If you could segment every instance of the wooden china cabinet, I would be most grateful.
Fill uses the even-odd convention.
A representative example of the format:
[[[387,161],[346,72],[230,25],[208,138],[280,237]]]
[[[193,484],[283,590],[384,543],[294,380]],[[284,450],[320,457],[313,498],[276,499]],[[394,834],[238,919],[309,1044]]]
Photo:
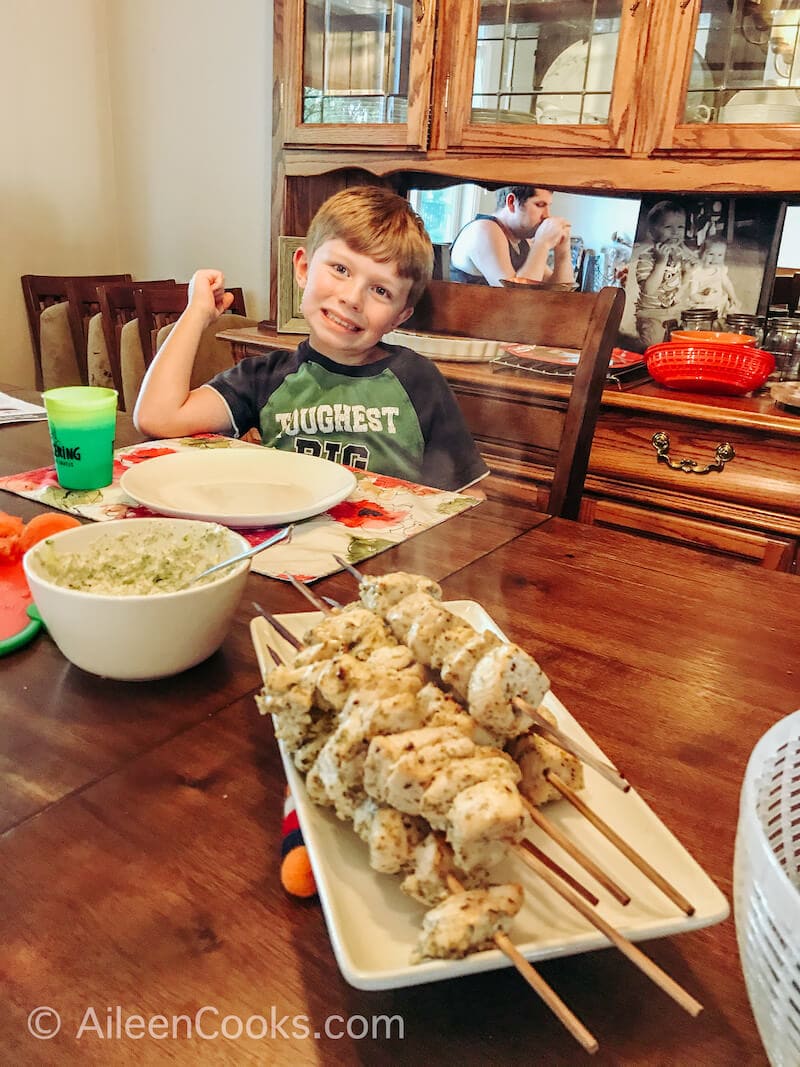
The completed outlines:
[[[713,192],[800,201],[800,0],[274,0],[273,234],[303,235],[320,202],[337,189],[365,182],[388,184],[400,192],[461,182],[535,184],[589,194]],[[649,384],[624,393],[607,392],[592,454],[584,518],[690,543],[790,570],[800,538],[800,418],[778,411],[766,398],[708,399],[678,395]],[[737,455],[723,470],[701,477],[673,470],[657,457],[650,438],[660,429],[670,433],[674,451],[701,448],[731,437]],[[456,390],[484,396],[487,413],[499,389],[515,396],[536,385],[456,363],[442,365]],[[508,442],[510,485],[517,465],[519,494],[535,493],[538,477],[517,442]],[[277,241],[273,239],[271,306],[276,307]]]

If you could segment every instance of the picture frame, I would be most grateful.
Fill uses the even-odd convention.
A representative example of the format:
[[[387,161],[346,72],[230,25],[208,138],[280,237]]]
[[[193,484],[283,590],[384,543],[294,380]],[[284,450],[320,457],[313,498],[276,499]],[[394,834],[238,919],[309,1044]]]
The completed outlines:
[[[641,353],[651,344],[669,340],[670,331],[680,326],[682,312],[691,307],[707,307],[717,303],[718,283],[703,253],[710,243],[717,246],[717,276],[724,274],[736,304],[730,303],[730,295],[723,297],[715,329],[724,329],[724,308],[764,316],[768,310],[787,204],[778,198],[732,197],[711,194],[697,195],[646,194],[642,196],[632,251],[624,287],[626,299],[617,343],[624,349]],[[669,226],[664,221],[664,210],[684,223],[683,238],[674,241],[658,291],[648,296],[640,285],[654,265],[654,235],[658,229],[667,237]]]
[[[293,262],[294,252],[305,243],[305,237],[285,236],[278,237],[277,299],[276,329],[278,333],[309,334],[309,328],[301,310],[302,291],[296,282]]]

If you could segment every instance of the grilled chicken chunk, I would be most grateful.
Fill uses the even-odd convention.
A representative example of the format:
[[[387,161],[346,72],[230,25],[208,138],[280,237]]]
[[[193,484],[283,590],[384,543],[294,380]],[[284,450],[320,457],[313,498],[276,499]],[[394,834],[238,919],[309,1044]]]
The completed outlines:
[[[535,660],[517,645],[504,643],[492,648],[481,657],[471,674],[468,685],[468,704],[471,715],[500,746],[508,739],[528,731],[532,723],[530,717],[516,710],[511,700],[517,695],[537,708],[549,688],[549,681]]]
[[[412,955],[412,962],[418,962],[426,958],[462,958],[470,953],[491,947],[496,932],[507,933],[522,904],[524,891],[517,882],[480,889],[473,889],[453,894],[424,915],[421,935]]]
[[[467,871],[479,867],[489,870],[503,859],[509,846],[521,840],[525,825],[526,814],[521,797],[515,785],[504,779],[490,779],[468,787],[455,796],[448,811],[446,839],[453,849],[457,865]]]
[[[438,583],[422,576],[404,572],[395,572],[378,577],[363,576],[359,590],[360,599],[364,606],[384,618],[390,608],[413,592],[423,592],[436,599],[441,599],[442,591]]]
[[[561,793],[546,780],[545,771],[552,770],[573,790],[580,790],[585,786],[582,762],[575,757],[544,737],[532,732],[512,740],[507,747],[509,753],[519,766],[522,776],[519,786],[520,791],[533,805],[538,806],[561,799]],[[545,706],[539,706],[538,713],[556,726],[555,717]]]
[[[421,797],[420,813],[429,822],[433,829],[446,830],[450,808],[457,795],[469,787],[484,781],[499,779],[515,786],[521,776],[520,769],[508,754],[493,748],[479,747],[473,757],[452,762],[436,773]]]
[[[454,727],[428,727],[389,736],[379,736],[372,739],[364,768],[364,786],[368,795],[410,814],[419,814],[422,794],[434,775],[451,760],[468,757],[475,752],[474,742]]]
[[[451,894],[447,875],[454,875],[467,888],[477,888],[485,884],[488,879],[488,872],[481,870],[470,872],[461,871],[456,867],[452,850],[441,835],[437,833],[429,833],[415,849],[412,866],[401,884],[402,891],[429,907],[439,903]]]
[[[501,644],[500,639],[489,631],[479,633],[469,626],[458,625],[443,633],[437,640],[434,650],[434,666],[439,670],[443,683],[452,690],[456,697],[463,702],[467,703],[469,681],[475,668],[482,657],[491,649]]]
[[[450,624],[455,617],[434,598],[423,592],[415,592],[407,596],[392,606],[386,613],[386,622],[392,633],[398,641],[411,647],[408,637],[412,627],[426,615],[428,629],[438,620],[443,626]],[[429,664],[430,658],[421,656],[412,648],[416,657]]]
[[[356,603],[326,616],[306,633],[303,640],[304,645],[323,643],[337,646],[339,651],[352,653],[357,659],[366,659],[372,650],[396,642],[381,618],[373,612]]]
[[[355,810],[353,818],[354,830],[368,846],[370,866],[381,873],[394,874],[413,867],[417,848],[429,832],[424,820],[399,812],[392,808],[380,805],[371,798],[366,798]]]

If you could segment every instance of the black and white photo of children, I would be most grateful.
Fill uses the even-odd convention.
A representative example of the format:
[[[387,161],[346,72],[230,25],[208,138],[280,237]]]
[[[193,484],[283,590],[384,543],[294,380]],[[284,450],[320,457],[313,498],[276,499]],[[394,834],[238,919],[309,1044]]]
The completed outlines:
[[[642,197],[632,254],[625,284],[626,304],[620,331],[620,347],[643,353],[648,346],[670,339],[671,330],[679,328],[683,312],[692,308],[714,309],[716,329],[725,329],[725,315],[730,312],[765,313],[779,245],[785,204],[779,199],[682,196],[648,194]]]

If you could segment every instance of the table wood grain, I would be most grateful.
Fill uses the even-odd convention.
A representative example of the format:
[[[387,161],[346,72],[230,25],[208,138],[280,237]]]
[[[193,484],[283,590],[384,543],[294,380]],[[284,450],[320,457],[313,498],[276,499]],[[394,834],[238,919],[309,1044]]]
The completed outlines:
[[[270,722],[257,714],[253,697],[260,682],[247,628],[253,597],[276,611],[304,610],[298,594],[284,584],[253,574],[229,637],[220,652],[192,671],[162,682],[119,684],[92,678],[65,663],[46,636],[3,661],[0,685],[0,961],[0,1059],[9,1063],[421,1064],[576,1064],[586,1057],[512,970],[401,990],[368,993],[349,988],[339,975],[318,903],[287,898],[278,881],[283,776]],[[739,787],[750,750],[768,726],[800,705],[800,605],[797,578],[487,502],[364,564],[367,571],[413,566],[442,579],[447,597],[478,599],[505,631],[539,658],[560,697],[729,897]],[[644,944],[647,952],[706,1006],[693,1021],[613,949],[545,962],[538,969],[600,1040],[597,1063],[641,1065],[767,1063],[749,1010],[731,919],[712,928]],[[100,1037],[91,1023],[113,1035],[117,1005],[122,1016],[201,1016],[206,1034],[219,1029],[224,1016],[263,1016],[276,1030],[271,1038],[185,1036],[185,1022],[177,1037]],[[0,428],[0,470],[8,472],[48,462],[46,429],[28,426]],[[405,1037],[303,1039],[298,1026],[321,1032],[327,1016],[341,1033],[347,1017],[401,1016]],[[60,1011],[62,1030],[49,1042],[31,1038],[25,1020],[40,1005]],[[316,584],[315,589],[343,600],[354,592],[348,575],[337,575]],[[0,506],[23,513],[30,502],[3,493]]]
[[[7,829],[204,719],[259,686],[260,678],[248,629],[255,601],[273,612],[297,609],[299,597],[286,583],[251,573],[232,627],[220,650],[206,662],[178,676],[149,683],[123,683],[96,678],[67,663],[49,637],[41,637],[3,661],[3,678],[0,690],[0,724],[5,736],[0,767],[0,831]],[[366,563],[364,571],[377,568],[419,570],[440,578],[483,557],[487,552],[548,517],[522,507],[485,501],[456,523],[448,519],[447,552],[441,551],[441,538],[426,532]],[[51,463],[46,423],[0,427],[0,475],[19,473]],[[0,508],[27,519],[47,507],[0,489]],[[340,575],[318,585],[320,591],[339,599],[350,599],[354,592],[353,579]],[[127,414],[118,414],[117,447],[142,440]],[[24,399],[37,400],[38,394],[24,393]]]

